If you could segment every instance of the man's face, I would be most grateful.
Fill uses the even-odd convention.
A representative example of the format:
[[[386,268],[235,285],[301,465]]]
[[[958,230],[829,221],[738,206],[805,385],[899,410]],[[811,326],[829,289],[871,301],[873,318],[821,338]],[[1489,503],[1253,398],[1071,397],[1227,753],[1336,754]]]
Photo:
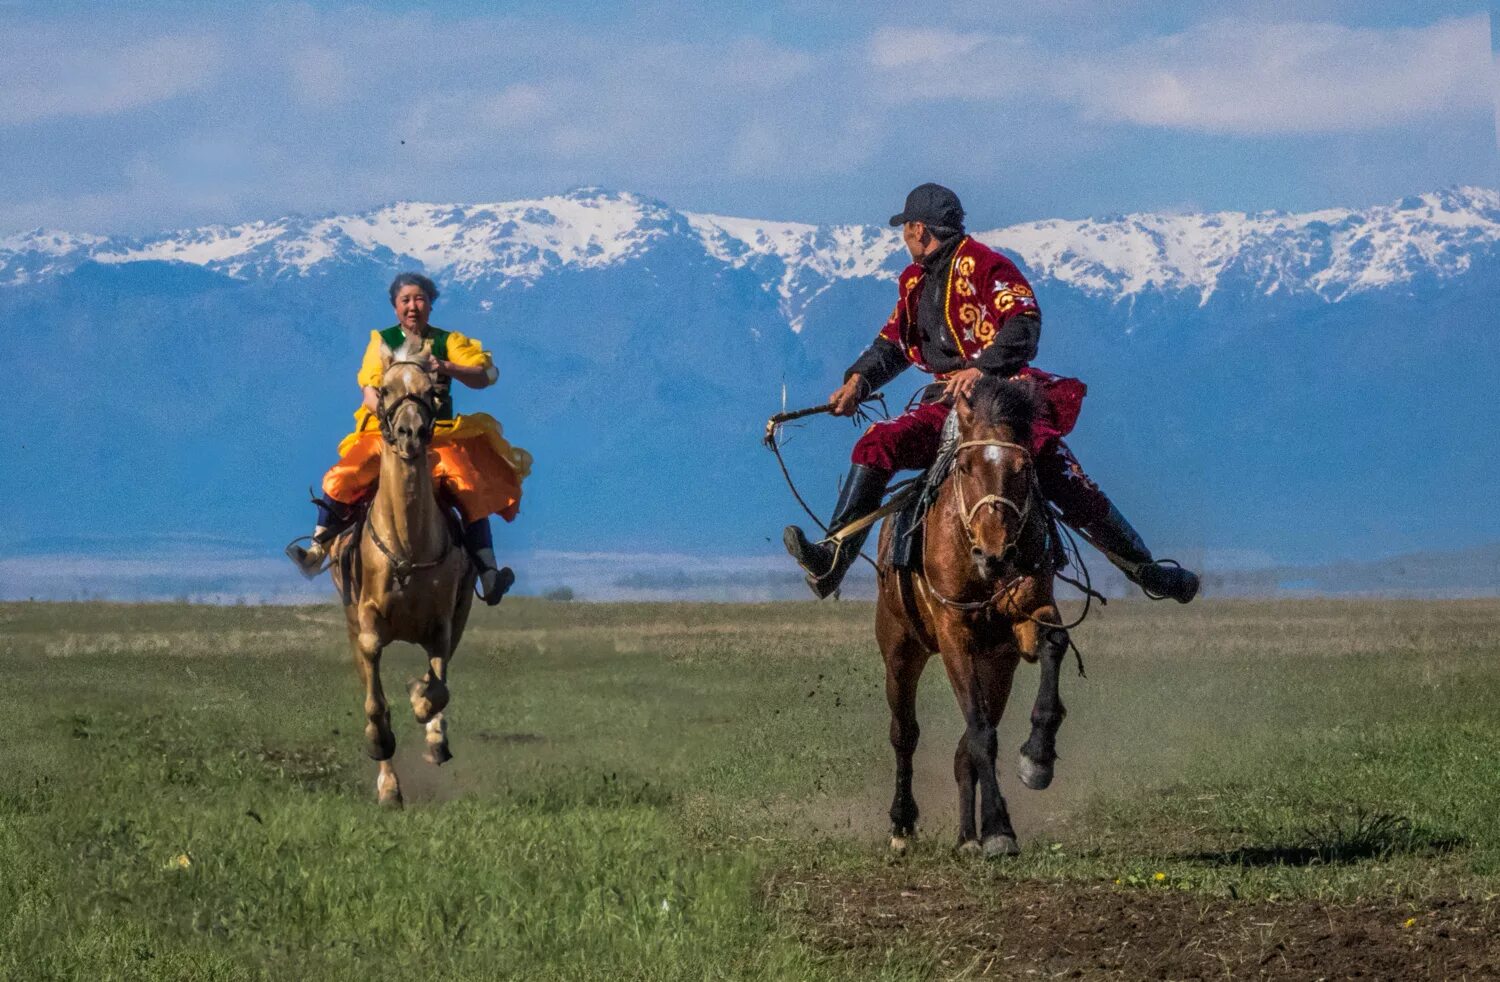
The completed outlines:
[[[430,301],[420,287],[413,285],[404,285],[394,299],[395,310],[402,327],[415,330],[425,328],[430,312]]]
[[[919,261],[927,254],[935,240],[927,231],[925,223],[909,221],[903,224],[902,233],[902,238],[914,261]]]

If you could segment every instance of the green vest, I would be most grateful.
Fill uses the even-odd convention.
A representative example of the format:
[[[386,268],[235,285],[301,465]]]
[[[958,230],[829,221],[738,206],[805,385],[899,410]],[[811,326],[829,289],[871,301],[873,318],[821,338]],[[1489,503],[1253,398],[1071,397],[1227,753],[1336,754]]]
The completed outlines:
[[[435,380],[434,393],[436,397],[437,419],[448,420],[454,418],[453,404],[451,394],[451,379],[445,376],[440,376]],[[432,356],[440,360],[447,360],[447,345],[449,332],[429,325],[425,337],[429,343]],[[383,342],[394,353],[406,342],[406,334],[398,324],[379,332]]]

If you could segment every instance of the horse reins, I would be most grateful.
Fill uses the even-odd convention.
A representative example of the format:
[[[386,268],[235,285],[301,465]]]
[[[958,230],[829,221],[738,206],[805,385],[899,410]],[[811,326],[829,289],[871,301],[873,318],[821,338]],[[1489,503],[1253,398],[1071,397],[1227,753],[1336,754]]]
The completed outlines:
[[[1041,494],[1033,467],[1024,506],[1017,506],[1014,501],[1002,495],[987,494],[971,506],[966,505],[962,480],[958,481],[956,491],[959,501],[961,524],[970,543],[974,543],[972,528],[973,517],[985,504],[997,508],[1008,508],[1016,513],[1018,520],[1016,536],[1007,542],[1005,555],[1016,548],[1036,500]],[[996,608],[1028,574],[1021,573],[1002,583],[988,599],[968,602],[945,597],[924,574],[921,578],[926,591],[936,602],[950,609],[971,613]],[[1061,575],[1060,571],[1053,570],[1052,575],[1079,588],[1084,594],[1084,608],[1078,618],[1067,624],[1044,622],[1031,612],[1016,610],[1012,604],[1012,611],[1038,626],[1070,632],[1087,618],[1094,597],[1104,600],[1090,585]],[[1008,441],[990,440],[973,440],[961,443],[955,450],[955,454],[972,447],[992,446],[1017,450],[1031,460],[1030,448]],[[1075,657],[1080,677],[1086,677],[1081,652],[1069,633],[1068,645]],[[1079,566],[1083,565],[1075,544],[1073,551]]]

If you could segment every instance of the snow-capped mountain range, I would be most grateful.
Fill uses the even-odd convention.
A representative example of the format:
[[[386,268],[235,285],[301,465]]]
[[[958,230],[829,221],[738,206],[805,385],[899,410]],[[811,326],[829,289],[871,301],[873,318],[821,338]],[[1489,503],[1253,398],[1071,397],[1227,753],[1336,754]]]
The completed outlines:
[[[759,440],[769,413],[822,401],[888,315],[906,253],[894,228],[815,225],[689,213],[638,195],[586,189],[530,201],[448,205],[401,203],[347,216],[298,217],[132,237],[37,231],[0,237],[0,315],[24,350],[6,372],[16,411],[0,414],[0,556],[57,533],[85,537],[103,530],[151,545],[180,534],[226,537],[272,553],[311,521],[304,489],[326,469],[358,399],[353,376],[371,331],[392,323],[384,288],[396,270],[422,267],[444,288],[433,321],[480,338],[495,355],[500,385],[458,395],[459,412],[488,411],[537,459],[517,523],[496,533],[502,548],[773,556],[781,526],[801,516]],[[1491,396],[1500,367],[1493,312],[1500,307],[1500,192],[1458,187],[1372,208],[1290,213],[1147,214],[1027,223],[978,233],[1028,271],[1044,314],[1038,367],[1084,379],[1090,392],[1069,445],[1152,544],[1189,562],[1203,552],[1260,556],[1270,563],[1320,562],[1500,542],[1495,476],[1500,470],[1500,406]],[[786,450],[801,489],[826,512],[857,432],[821,417],[796,431]],[[894,412],[923,379],[912,370],[887,387]]]
[[[896,229],[857,225],[822,226],[682,212],[635,194],[585,189],[535,200],[465,205],[402,202],[351,215],[284,218],[126,238],[40,230],[0,237],[0,285],[18,286],[69,272],[87,260],[108,265],[150,260],[189,263],[234,277],[308,276],[354,260],[413,260],[447,283],[533,284],[552,272],[621,265],[672,239],[695,241],[710,258],[732,267],[766,267],[766,288],[776,292],[796,330],[808,301],[836,281],[876,276],[907,261]],[[1366,209],[1328,209],[1305,213],[1134,214],[1097,219],[1036,221],[977,233],[981,240],[1020,259],[1035,277],[1067,285],[1093,297],[1125,302],[1149,293],[1192,295],[1205,304],[1230,277],[1258,295],[1308,294],[1332,303],[1363,291],[1396,287],[1422,277],[1448,278],[1466,273],[1476,252],[1500,243],[1500,191],[1461,186]]]

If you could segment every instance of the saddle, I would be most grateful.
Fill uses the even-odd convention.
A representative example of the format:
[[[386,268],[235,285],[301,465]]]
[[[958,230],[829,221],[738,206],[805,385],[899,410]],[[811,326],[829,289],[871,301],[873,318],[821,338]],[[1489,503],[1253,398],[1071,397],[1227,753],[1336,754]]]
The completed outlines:
[[[918,492],[892,519],[893,529],[890,561],[894,568],[911,571],[921,571],[925,521],[927,512],[936,499],[939,489],[951,470],[956,457],[959,440],[957,414],[950,414],[944,424],[935,461],[918,480]]]

